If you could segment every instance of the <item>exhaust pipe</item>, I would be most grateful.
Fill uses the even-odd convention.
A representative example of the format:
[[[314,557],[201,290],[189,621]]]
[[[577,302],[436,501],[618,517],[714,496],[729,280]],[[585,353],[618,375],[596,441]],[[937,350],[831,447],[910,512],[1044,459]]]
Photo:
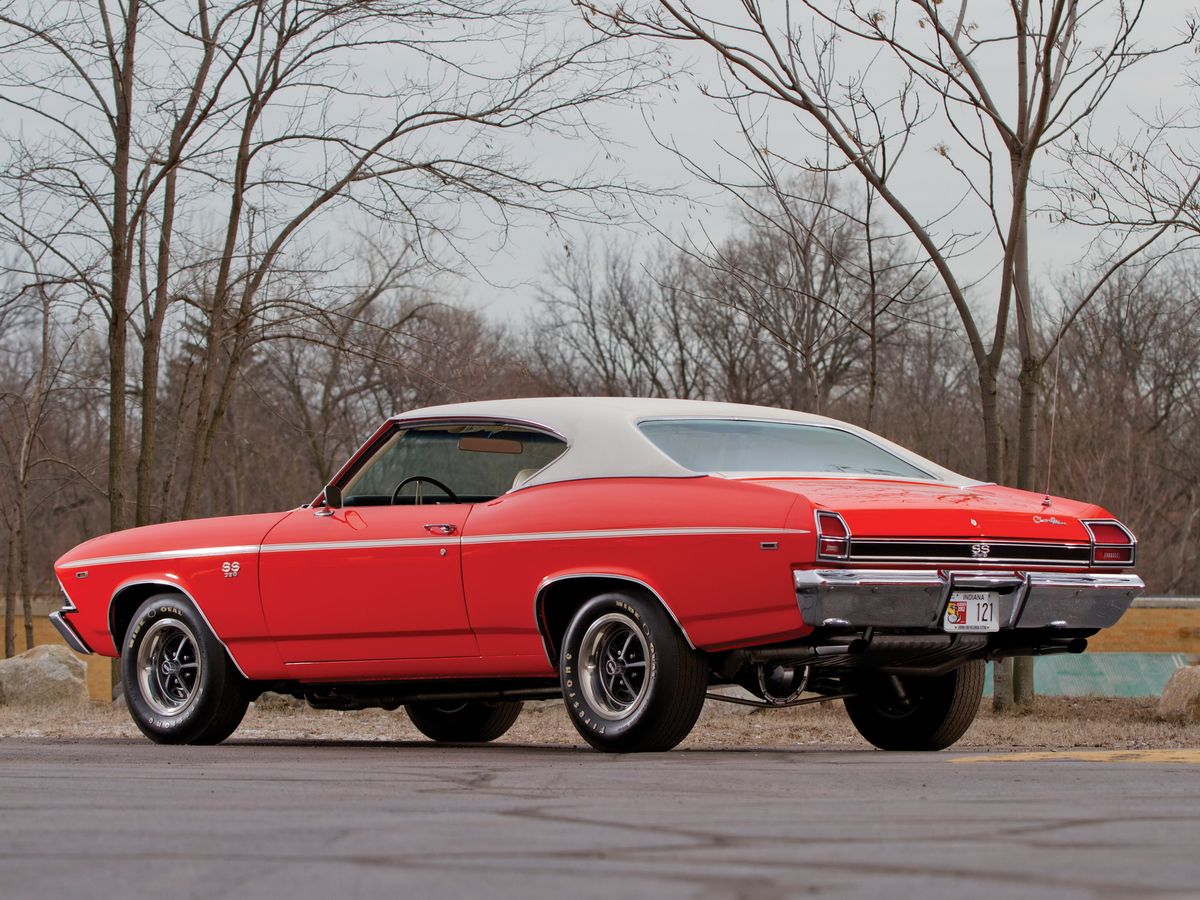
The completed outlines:
[[[792,664],[801,665],[815,661],[832,657],[857,654],[865,648],[866,642],[861,639],[854,639],[843,643],[814,646],[784,647],[768,648],[750,651],[746,655],[746,659],[752,663],[774,662],[785,661]]]
[[[1073,638],[1030,646],[1001,648],[989,655],[989,659],[998,660],[1012,657],[1031,656],[1044,656],[1066,654],[1080,654],[1086,651],[1088,641],[1084,638]]]

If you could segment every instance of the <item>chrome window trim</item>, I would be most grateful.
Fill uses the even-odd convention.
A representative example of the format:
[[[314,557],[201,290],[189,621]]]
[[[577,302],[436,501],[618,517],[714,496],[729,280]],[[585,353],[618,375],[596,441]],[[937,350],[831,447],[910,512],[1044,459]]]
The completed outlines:
[[[436,417],[423,416],[409,419],[400,415],[391,417],[367,439],[331,478],[328,482],[344,487],[342,483],[358,463],[363,460],[364,453],[388,434],[393,427],[406,429],[425,425],[480,424],[490,424],[513,425],[537,431],[562,441],[565,448],[555,459],[537,471],[542,472],[551,467],[570,451],[572,444],[565,436],[555,429],[542,423],[517,417],[495,416],[458,416]],[[314,507],[324,502],[324,487],[321,491],[308,505]],[[512,493],[515,489],[511,489],[505,493]]]
[[[724,420],[729,422],[798,423],[835,428],[858,437],[909,464],[907,470],[916,482],[927,485],[940,484],[962,488],[979,485],[980,481],[957,474],[879,435],[836,420],[792,410],[737,404],[621,397],[594,397],[586,398],[531,398],[451,404],[412,410],[392,418],[398,421],[483,419],[546,426],[568,439],[569,449],[548,471],[544,470],[522,488],[560,482],[606,477],[694,478],[702,476],[671,461],[636,428],[639,420],[663,419]]]

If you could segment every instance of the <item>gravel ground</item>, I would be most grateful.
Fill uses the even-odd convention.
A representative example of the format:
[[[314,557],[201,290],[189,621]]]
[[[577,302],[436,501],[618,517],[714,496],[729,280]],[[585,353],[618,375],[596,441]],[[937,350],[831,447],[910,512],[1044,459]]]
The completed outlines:
[[[1015,716],[992,715],[986,701],[977,720],[955,749],[999,750],[1190,748],[1200,747],[1200,723],[1174,725],[1154,719],[1155,698],[1039,698],[1031,710]],[[865,746],[838,702],[785,710],[758,710],[710,701],[683,748],[773,748],[802,746],[817,749],[860,749]],[[375,710],[344,712],[312,710],[305,705],[263,702],[251,708],[232,740],[325,741],[425,741],[402,712]],[[76,739],[141,737],[123,708],[94,703],[90,708],[71,710],[32,710],[0,706],[0,737]],[[584,747],[557,700],[528,704],[515,726],[499,742],[513,744]]]

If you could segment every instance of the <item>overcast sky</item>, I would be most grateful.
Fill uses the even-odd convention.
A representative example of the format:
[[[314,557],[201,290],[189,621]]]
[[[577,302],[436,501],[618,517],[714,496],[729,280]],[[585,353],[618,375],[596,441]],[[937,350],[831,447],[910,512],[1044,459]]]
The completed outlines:
[[[600,120],[618,146],[608,148],[622,157],[618,160],[607,159],[604,149],[588,142],[531,144],[530,153],[579,169],[618,165],[633,179],[655,188],[681,184],[695,202],[661,201],[646,210],[657,225],[679,235],[699,238],[702,225],[711,234],[725,234],[734,220],[732,207],[710,187],[688,179],[676,158],[655,141],[675,144],[709,167],[730,164],[719,147],[737,148],[739,139],[727,113],[700,92],[696,82],[714,80],[713,61],[692,48],[674,55],[677,67],[695,76],[678,78],[674,90],[657,92],[643,111],[631,108],[610,110]],[[645,224],[613,229],[554,228],[541,221],[528,221],[511,230],[506,247],[494,253],[484,239],[474,260],[482,273],[461,283],[464,298],[500,318],[515,318],[531,308],[547,255],[571,241],[617,242],[643,249],[653,246],[653,229]],[[1196,66],[1196,54],[1187,49],[1142,63],[1124,75],[1106,101],[1097,123],[1110,134],[1139,127],[1132,108],[1148,114],[1157,104],[1171,110],[1187,103],[1191,95],[1184,85],[1186,71]],[[948,198],[960,189],[947,163],[933,150],[947,132],[942,126],[926,128],[914,142],[907,165],[897,176],[898,192],[931,217],[944,213]],[[1080,228],[1056,227],[1043,221],[1035,222],[1033,270],[1046,280],[1065,270],[1086,255],[1091,232]],[[1143,45],[1157,45],[1176,40],[1191,4],[1168,0],[1152,0],[1137,33]],[[780,104],[767,115],[772,141],[784,141],[791,152],[802,139],[789,112]],[[985,79],[1004,85],[1011,70],[1000,56],[980,60]],[[993,250],[987,247],[967,264],[971,277],[983,277]],[[1003,10],[1008,5],[976,2],[970,13],[982,12],[981,28],[988,29],[987,11]],[[977,230],[978,209],[966,212],[953,224],[961,230]],[[841,62],[847,71],[856,64],[852,52],[842,51]],[[985,296],[990,287],[984,282],[976,292]]]

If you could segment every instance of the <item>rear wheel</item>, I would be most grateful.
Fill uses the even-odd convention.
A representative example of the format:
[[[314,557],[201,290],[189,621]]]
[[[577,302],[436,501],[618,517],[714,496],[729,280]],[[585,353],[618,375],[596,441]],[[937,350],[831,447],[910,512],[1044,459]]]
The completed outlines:
[[[508,731],[517,719],[523,707],[523,703],[518,701],[476,702],[423,702],[406,704],[405,710],[415,727],[431,740],[442,742],[480,743],[495,740]]]
[[[229,736],[239,726],[249,703],[247,684],[193,605],[178,594],[164,593],[150,598],[137,610],[123,641],[121,659],[124,697],[131,716],[140,730],[154,742],[177,744],[217,744]]]
[[[593,598],[578,611],[566,632],[559,667],[564,699],[569,716],[582,737],[596,749],[613,752],[666,751],[681,742],[693,727],[703,706],[709,675],[703,658],[692,650],[659,604],[635,594],[611,593]]]
[[[883,750],[937,751],[953,745],[966,731],[975,719],[983,692],[985,664],[982,660],[971,660],[952,672],[933,677],[889,676],[872,673],[863,678],[856,696],[845,698],[844,705],[857,730],[868,741]]]

